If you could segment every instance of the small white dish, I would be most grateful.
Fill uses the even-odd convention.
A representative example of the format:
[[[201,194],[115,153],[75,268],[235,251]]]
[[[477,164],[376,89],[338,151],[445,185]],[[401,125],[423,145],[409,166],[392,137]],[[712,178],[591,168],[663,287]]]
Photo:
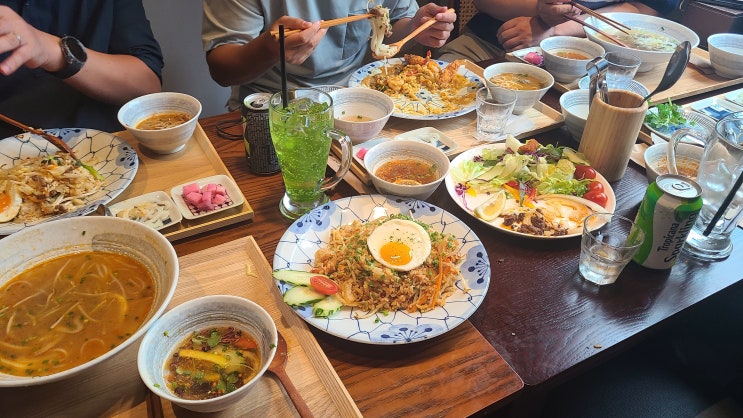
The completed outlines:
[[[403,139],[411,139],[427,143],[440,149],[448,156],[453,154],[459,147],[457,143],[438,129],[431,127],[424,127],[397,135],[394,139],[398,140]]]
[[[119,202],[110,206],[109,209],[114,216],[133,220],[158,230],[177,224],[182,220],[183,216],[171,198],[164,191],[155,191]],[[147,213],[150,205],[156,205],[159,209],[150,211],[152,217],[142,218],[132,213],[132,209],[140,208]]]
[[[737,105],[726,100],[716,97],[709,98],[694,102],[688,105],[689,107],[696,111],[706,115],[718,121],[729,114],[736,112],[743,111],[743,107]]]
[[[511,54],[522,62],[533,65],[539,66],[543,66],[543,53],[541,47],[536,46],[534,47],[530,47],[521,49],[511,52]],[[539,65],[526,59],[526,55],[532,52],[542,57],[542,61]]]
[[[192,181],[173,187],[170,192],[172,199],[184,218],[189,219],[195,219],[214,214],[229,209],[237,207],[243,204],[244,200],[243,196],[239,189],[232,179],[225,175],[221,174],[201,179]],[[195,183],[201,188],[209,183],[213,183],[224,187],[228,198],[226,202],[209,211],[200,211],[185,201],[182,195],[183,187]]]

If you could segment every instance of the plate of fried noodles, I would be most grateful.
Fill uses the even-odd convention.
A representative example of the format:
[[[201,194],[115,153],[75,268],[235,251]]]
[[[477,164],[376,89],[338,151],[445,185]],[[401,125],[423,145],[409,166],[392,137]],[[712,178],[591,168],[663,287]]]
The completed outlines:
[[[59,137],[71,147],[80,161],[95,170],[86,170],[67,154],[59,150],[44,138],[28,132],[0,140],[0,193],[8,193],[21,198],[20,210],[11,219],[0,223],[0,235],[8,235],[32,225],[60,218],[85,215],[95,210],[99,205],[108,203],[126,189],[135,177],[138,167],[138,158],[135,149],[122,139],[112,134],[91,129],[80,128],[46,129],[51,134]],[[91,171],[97,172],[99,176],[95,177]]]
[[[336,281],[347,299],[338,312],[326,317],[314,317],[312,305],[293,306],[294,311],[312,326],[338,337],[361,343],[381,345],[414,343],[441,335],[461,324],[479,307],[488,290],[491,272],[489,260],[484,246],[472,230],[463,222],[444,210],[424,201],[383,195],[361,195],[328,202],[296,220],[284,234],[278,244],[273,261],[274,270],[286,269],[321,272]],[[366,244],[368,235],[389,219],[411,221],[422,227],[431,238],[431,251],[421,266],[408,271],[400,271],[387,268],[378,262]],[[283,295],[294,285],[277,279],[276,284]]]
[[[348,87],[364,87],[381,91],[390,96],[395,104],[395,110],[392,115],[401,118],[421,120],[433,120],[453,118],[473,111],[476,106],[475,91],[484,84],[478,76],[464,67],[462,59],[449,63],[415,55],[407,54],[402,58],[392,58],[370,63],[355,71],[349,80]]]

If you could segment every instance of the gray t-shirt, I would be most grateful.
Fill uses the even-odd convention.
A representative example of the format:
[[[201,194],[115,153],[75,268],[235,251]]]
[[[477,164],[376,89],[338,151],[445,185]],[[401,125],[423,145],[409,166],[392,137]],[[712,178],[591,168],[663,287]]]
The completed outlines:
[[[203,10],[202,41],[206,52],[218,46],[230,43],[244,44],[249,42],[268,29],[275,20],[284,15],[301,18],[307,21],[328,20],[365,13],[370,3],[366,0],[283,1],[279,0],[203,0]],[[367,19],[329,28],[327,33],[310,57],[301,65],[286,64],[289,86],[335,85],[345,85],[352,72],[371,60],[369,45],[371,26]],[[281,88],[280,69],[278,64],[252,83],[233,87],[228,107],[232,110],[238,108],[243,97],[255,92],[276,92]],[[384,0],[381,5],[390,9],[390,16],[392,23],[404,17],[412,17],[419,8],[415,0]]]

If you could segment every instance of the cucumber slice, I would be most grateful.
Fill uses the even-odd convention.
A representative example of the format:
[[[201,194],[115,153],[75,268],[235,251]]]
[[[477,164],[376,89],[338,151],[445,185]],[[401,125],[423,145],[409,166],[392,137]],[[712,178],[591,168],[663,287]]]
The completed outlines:
[[[325,295],[321,294],[310,287],[304,286],[296,286],[284,292],[283,299],[289,306],[297,306],[311,304],[318,302],[324,299]]]
[[[321,274],[304,271],[291,270],[287,269],[281,270],[275,270],[271,273],[275,279],[279,280],[298,286],[310,286],[310,277],[315,276],[322,276],[327,278],[327,276]]]
[[[563,156],[575,164],[590,165],[590,164],[585,158],[582,153],[580,153],[572,149],[568,148],[563,148]]]
[[[334,314],[340,310],[344,306],[340,299],[335,295],[331,295],[326,297],[322,300],[318,302],[313,305],[313,316],[318,317],[328,317]]]

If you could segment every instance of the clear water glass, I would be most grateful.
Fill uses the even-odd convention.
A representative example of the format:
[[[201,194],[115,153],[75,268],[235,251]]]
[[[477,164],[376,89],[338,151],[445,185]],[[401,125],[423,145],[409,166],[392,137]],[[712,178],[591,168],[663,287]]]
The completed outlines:
[[[476,93],[477,130],[476,137],[478,141],[492,142],[505,139],[506,135],[506,128],[513,111],[517,97],[516,92],[504,89],[497,99],[492,95],[487,87],[481,87]]]
[[[602,213],[597,213],[589,216],[585,219],[582,236],[579,269],[580,275],[587,280],[598,285],[613,284],[621,272],[631,259],[644,240],[644,232],[631,220],[616,214]]]
[[[604,57],[608,64],[606,75],[607,84],[621,88],[627,87],[627,86],[636,74],[641,63],[641,59],[635,55],[624,52],[607,52]]]

